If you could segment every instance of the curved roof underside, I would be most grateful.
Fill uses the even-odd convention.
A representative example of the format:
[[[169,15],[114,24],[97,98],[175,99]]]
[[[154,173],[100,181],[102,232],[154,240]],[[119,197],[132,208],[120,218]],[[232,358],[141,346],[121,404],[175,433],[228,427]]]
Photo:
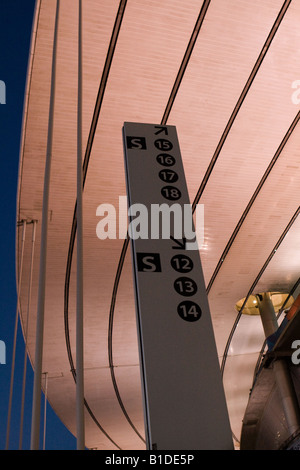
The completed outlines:
[[[177,129],[191,202],[205,204],[205,238],[201,256],[220,362],[236,317],[235,303],[248,294],[268,291],[289,292],[298,280],[300,255],[300,219],[298,215],[300,195],[300,142],[299,105],[291,99],[296,90],[291,84],[299,79],[300,47],[300,1],[264,0],[213,0],[209,2],[170,0],[129,0],[125,2],[114,0],[84,0],[83,6],[83,145],[87,147],[98,95],[99,115],[89,157],[84,189],[84,299],[86,446],[100,449],[145,449],[133,286],[130,253],[123,239],[98,240],[96,208],[103,203],[113,204],[118,210],[119,197],[126,194],[121,131],[124,121],[173,124]],[[76,195],[77,26],[78,13],[73,0],[61,0],[59,30],[50,198],[43,371],[48,373],[48,398],[55,411],[69,429],[76,435],[75,410],[75,383],[71,369],[75,354],[76,248],[72,257],[70,281],[66,286],[66,274]],[[18,206],[18,220],[38,220],[28,338],[28,351],[34,367],[35,334],[44,171],[46,154],[53,41],[56,0],[37,2],[35,26],[33,30],[20,162]],[[254,369],[264,338],[260,317],[243,315],[230,345],[224,376],[225,388],[233,433],[239,438]],[[25,331],[31,245],[30,230],[27,228],[21,297],[21,316]],[[120,277],[115,281],[122,249]],[[20,258],[20,227],[17,252]],[[65,303],[65,288],[68,294],[68,309]]]

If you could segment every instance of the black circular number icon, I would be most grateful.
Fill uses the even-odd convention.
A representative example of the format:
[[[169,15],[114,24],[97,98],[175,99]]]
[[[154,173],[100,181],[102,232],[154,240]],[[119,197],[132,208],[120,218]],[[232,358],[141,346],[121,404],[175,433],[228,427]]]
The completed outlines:
[[[169,167],[174,165],[176,161],[175,158],[171,155],[164,153],[163,154],[159,154],[156,158],[157,162],[161,165],[167,167]]]
[[[169,183],[173,183],[177,181],[178,179],[178,174],[174,171],[170,169],[164,169],[159,172],[159,178],[163,181]]]
[[[154,143],[155,147],[159,149],[159,150],[168,151],[172,149],[173,147],[173,145],[169,140],[165,139],[157,139]]]
[[[166,186],[161,189],[161,193],[163,196],[164,197],[169,200],[177,200],[181,197],[181,193],[179,189],[175,187],[171,186]]]
[[[180,317],[184,320],[190,322],[194,322],[200,319],[202,314],[202,313],[201,309],[199,305],[193,302],[189,301],[184,301],[179,304],[177,308],[177,311]]]
[[[193,268],[193,262],[188,256],[179,254],[181,255],[175,255],[171,260],[171,266],[177,271],[181,273],[186,273],[190,272]]]
[[[197,291],[197,284],[191,279],[187,277],[181,277],[174,281],[174,287],[177,293],[184,296],[193,296]]]

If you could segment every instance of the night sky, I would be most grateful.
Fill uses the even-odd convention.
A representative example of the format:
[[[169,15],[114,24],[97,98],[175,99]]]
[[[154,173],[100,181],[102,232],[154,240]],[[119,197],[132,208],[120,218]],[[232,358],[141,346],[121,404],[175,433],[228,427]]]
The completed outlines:
[[[6,93],[6,104],[0,104],[0,147],[1,183],[0,187],[1,201],[1,215],[0,248],[1,252],[0,275],[0,340],[4,342],[6,347],[6,364],[0,364],[0,449],[5,449],[6,441],[7,417],[12,361],[14,330],[16,314],[15,240],[16,226],[16,202],[21,128],[22,124],[24,93],[26,80],[28,56],[30,44],[31,29],[35,0],[0,0],[0,79],[5,83]],[[11,426],[9,449],[19,449],[19,430],[23,373],[24,349],[22,334],[19,327],[18,335]],[[65,429],[48,404],[47,414],[46,450],[67,450],[76,449],[76,439]],[[30,437],[33,375],[29,362],[27,367],[26,394],[26,402],[24,419],[23,450],[30,449]],[[41,448],[43,443],[43,421],[44,397],[42,397],[41,432]]]

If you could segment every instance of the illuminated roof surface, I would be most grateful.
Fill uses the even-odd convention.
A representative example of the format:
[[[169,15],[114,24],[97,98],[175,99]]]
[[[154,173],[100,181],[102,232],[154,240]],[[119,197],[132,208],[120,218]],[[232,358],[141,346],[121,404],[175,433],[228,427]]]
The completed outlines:
[[[119,196],[126,195],[122,137],[123,122],[162,123],[176,125],[191,203],[199,192],[199,203],[205,206],[205,237],[201,257],[220,362],[237,315],[234,304],[251,292],[289,292],[299,278],[300,250],[300,219],[298,215],[300,195],[300,154],[299,95],[292,84],[300,78],[300,1],[264,0],[213,0],[209,2],[169,0],[129,0],[125,2],[114,0],[83,0],[83,145],[86,150],[98,95],[99,115],[89,157],[84,188],[84,337],[85,363],[86,447],[101,449],[144,449],[144,427],[130,250],[123,239],[100,240],[96,233],[98,205],[107,203],[119,208]],[[76,248],[72,251],[70,281],[66,284],[67,264],[76,198],[77,108],[77,46],[78,12],[73,0],[62,0],[60,5],[53,149],[51,172],[43,372],[48,372],[48,397],[52,407],[70,431],[76,434],[74,365],[75,357],[76,272]],[[35,334],[44,172],[46,154],[53,41],[56,1],[37,1],[26,93],[19,179],[18,219],[38,220],[28,340],[29,354],[34,367]],[[243,315],[230,344],[224,375],[224,383],[232,429],[235,436],[239,438],[256,362],[264,339],[260,316]],[[21,315],[24,326],[26,322],[28,287],[24,281],[21,294]],[[24,258],[24,280],[29,276],[31,239],[27,235]],[[119,282],[115,283],[122,248],[121,268]],[[21,227],[19,231],[18,256],[20,251]]]

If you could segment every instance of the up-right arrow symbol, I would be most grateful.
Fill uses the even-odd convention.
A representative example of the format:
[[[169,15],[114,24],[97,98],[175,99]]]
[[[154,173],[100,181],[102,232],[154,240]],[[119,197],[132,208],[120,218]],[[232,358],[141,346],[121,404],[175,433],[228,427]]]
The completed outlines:
[[[157,128],[158,130],[159,131],[155,132],[155,135],[158,135],[163,132],[166,134],[164,135],[168,135],[168,131],[167,127],[163,126],[155,126],[156,130]]]

